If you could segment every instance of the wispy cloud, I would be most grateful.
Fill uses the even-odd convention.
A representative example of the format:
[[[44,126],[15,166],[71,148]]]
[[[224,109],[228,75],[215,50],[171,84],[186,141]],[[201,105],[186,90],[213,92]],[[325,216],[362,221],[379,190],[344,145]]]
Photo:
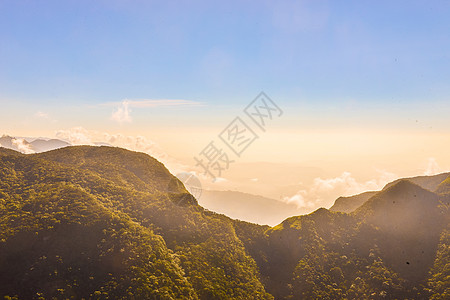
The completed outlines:
[[[131,109],[129,108],[130,104],[129,101],[125,100],[126,101],[121,102],[118,106],[113,112],[111,116],[111,120],[121,123],[128,122],[129,124],[132,120],[131,115],[130,117]]]
[[[110,102],[101,104],[101,106],[114,106],[116,107],[111,116],[111,120],[121,123],[132,122],[131,112],[131,108],[144,108],[167,107],[171,107],[194,106],[204,106],[201,102],[179,99],[143,99],[129,100],[127,99],[120,102]]]
[[[17,150],[25,154],[31,154],[35,153],[35,151],[31,149],[30,144],[29,144],[22,138],[13,138],[11,141],[12,145],[17,148]]]
[[[169,170],[175,174],[184,171],[189,171],[190,167],[184,165],[169,155],[155,142],[143,136],[135,136],[120,134],[113,134],[92,130],[88,130],[82,127],[76,127],[64,130],[58,130],[56,133],[56,137],[64,140],[74,145],[107,145],[120,147],[135,151],[144,152],[164,163]]]
[[[438,164],[435,158],[431,157],[427,159],[429,160],[428,161],[426,169],[424,173],[424,175],[434,175],[439,173],[440,171],[441,173],[441,169]]]
[[[41,111],[37,111],[35,114],[35,117],[43,119],[49,119],[49,114]]]
[[[125,99],[119,102],[109,102],[100,104],[100,106],[117,106],[123,104],[125,101],[129,107],[137,108],[158,107],[163,107],[186,106],[204,106],[205,104],[201,102],[181,99]]]

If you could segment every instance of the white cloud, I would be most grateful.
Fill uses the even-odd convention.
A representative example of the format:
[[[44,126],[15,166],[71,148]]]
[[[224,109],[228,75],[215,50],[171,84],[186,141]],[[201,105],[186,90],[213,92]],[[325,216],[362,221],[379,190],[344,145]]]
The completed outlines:
[[[49,118],[49,114],[41,111],[39,111],[35,113],[35,116],[38,118],[44,119],[48,119]]]
[[[229,181],[225,178],[221,177],[215,177],[213,181],[213,183],[223,183]]]
[[[286,197],[285,196],[284,201],[288,203],[292,203],[296,204],[298,208],[310,208],[314,207],[315,203],[312,201],[307,201],[305,198],[307,192],[303,190],[301,190],[295,195],[291,197]]]
[[[118,106],[115,111],[114,110],[111,116],[111,120],[113,120],[120,123],[128,122],[128,123],[132,121],[132,119],[130,115],[131,110],[129,107],[129,101],[125,100],[118,105]]]
[[[106,144],[131,150],[146,153],[164,163],[167,168],[174,174],[189,171],[189,167],[185,166],[169,155],[156,143],[142,136],[131,136],[120,134],[110,134],[105,132],[101,132],[93,130],[87,130],[82,127],[75,127],[67,130],[60,130],[56,132],[56,137],[65,140],[73,145],[91,145]]]
[[[13,138],[11,141],[13,145],[17,148],[17,150],[25,154],[30,154],[35,153],[35,151],[31,149],[29,144],[23,139],[22,138],[16,139],[18,138]]]
[[[76,127],[66,130],[60,130],[56,132],[56,136],[57,138],[65,140],[73,145],[92,145],[94,144],[91,139],[91,135],[89,131],[81,127]]]
[[[435,158],[431,157],[429,159],[428,157],[428,162],[427,167],[424,173],[424,174],[430,176],[428,175],[433,175],[437,174],[441,172],[441,169],[438,164]]]
[[[260,180],[257,178],[256,178],[249,179],[253,182],[257,182]]]
[[[179,99],[141,99],[131,100],[127,99],[120,102],[113,102],[101,104],[101,106],[115,106],[116,108],[113,112],[110,119],[120,123],[128,122],[132,122],[131,113],[132,112],[131,108],[144,108],[167,107],[194,106],[202,106],[203,104],[199,102],[187,100]]]
[[[363,182],[359,182],[348,172],[343,172],[339,177],[323,179],[319,177],[314,179],[312,186],[308,189],[299,190],[293,197],[285,197],[284,200],[289,203],[295,203],[299,208],[326,207],[330,207],[339,196],[349,196],[358,194],[367,191],[379,190],[388,183],[397,178],[397,175],[383,171],[377,171],[381,174],[378,178]]]

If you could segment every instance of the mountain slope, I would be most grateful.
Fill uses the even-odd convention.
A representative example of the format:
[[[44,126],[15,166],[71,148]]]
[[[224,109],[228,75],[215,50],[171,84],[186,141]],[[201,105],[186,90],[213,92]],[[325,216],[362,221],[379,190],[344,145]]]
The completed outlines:
[[[375,195],[352,214],[347,214],[320,209],[310,215],[288,218],[279,225],[263,231],[247,225],[249,234],[242,230],[237,230],[239,235],[260,267],[261,274],[268,290],[278,299],[316,298],[329,299],[352,298],[364,299],[401,298],[428,298],[444,288],[449,288],[449,282],[444,283],[434,280],[437,290],[426,288],[428,278],[442,278],[446,265],[441,254],[440,262],[435,259],[439,249],[446,249],[446,244],[440,240],[445,228],[449,223],[448,208],[438,195],[422,188],[411,182],[404,180]],[[238,229],[244,225],[237,224]]]
[[[158,162],[147,155],[110,147],[70,147],[41,154],[31,155],[5,155],[0,157],[2,182],[0,198],[5,207],[1,222],[10,233],[3,237],[5,244],[0,255],[4,263],[14,262],[9,268],[0,268],[1,278],[9,277],[12,269],[19,261],[27,261],[26,256],[35,243],[28,234],[46,237],[49,229],[56,228],[56,233],[48,238],[58,245],[66,244],[66,239],[73,238],[80,247],[70,246],[72,256],[66,259],[68,250],[64,248],[56,254],[54,259],[41,262],[43,270],[38,272],[51,272],[42,279],[50,282],[40,290],[32,284],[35,279],[20,283],[22,287],[6,285],[0,287],[0,295],[18,295],[25,298],[38,292],[45,294],[45,298],[57,297],[63,285],[80,285],[79,289],[72,287],[67,295],[74,294],[76,298],[95,296],[104,292],[118,298],[137,293],[140,299],[158,298],[245,299],[270,299],[259,280],[256,263],[246,252],[236,234],[229,218],[204,211],[186,191],[179,181],[178,190],[170,189],[172,193],[167,193],[167,184],[178,181]],[[132,226],[137,226],[162,244],[154,248],[150,242],[120,242],[120,236],[136,239],[142,234],[132,228],[119,229],[109,233],[111,226],[103,216],[91,226],[89,222],[97,219],[80,217],[76,208],[85,206],[86,199],[95,202],[98,209],[87,209],[97,217],[99,208],[108,216],[120,216],[119,223],[127,222]],[[38,261],[33,260],[23,266],[11,280],[15,282],[26,274]],[[68,263],[63,267],[72,270],[78,266],[74,261],[83,262],[78,275],[56,268],[60,258]],[[63,223],[57,218],[77,223],[79,227],[75,228],[53,225]],[[44,243],[36,255],[47,252],[54,253],[50,249],[54,244]],[[57,190],[63,187],[71,190],[53,195],[48,191]],[[118,250],[123,256],[107,258]],[[137,258],[135,265],[128,262],[134,254]],[[87,270],[96,270],[95,276],[88,276]],[[46,216],[34,211],[35,207],[44,211]],[[58,200],[67,203],[59,209]],[[33,227],[21,226],[28,223],[37,224]],[[113,274],[114,280],[110,282],[107,274]],[[54,219],[46,226],[39,224]],[[93,280],[96,284],[90,287],[89,280]],[[80,277],[88,281],[80,284]],[[111,270],[116,265],[124,267]],[[127,286],[126,290],[114,288]],[[87,252],[92,254],[85,258]]]
[[[442,182],[449,177],[450,173],[441,173],[441,174],[430,176],[420,176],[408,178],[401,178],[387,184],[383,189],[383,191],[395,185],[400,181],[407,180],[418,185],[423,188],[429,190],[433,192],[435,191],[438,193],[445,193],[447,190],[450,191],[450,188],[445,187],[446,183]],[[372,192],[365,192],[357,195],[346,197],[340,197],[336,200],[334,204],[330,209],[331,211],[344,212],[348,213],[352,212],[362,205],[373,196],[377,194],[377,190]]]
[[[340,197],[336,200],[334,204],[330,209],[330,211],[339,212],[351,213],[363,204],[378,192],[374,191],[371,191],[369,192],[365,192],[357,195],[345,197]]]
[[[34,151],[38,153],[58,149],[69,146],[72,146],[69,143],[58,139],[37,139],[30,142],[31,147]]]
[[[450,176],[449,176],[439,184],[436,190],[437,193],[442,194],[450,194]]]
[[[232,219],[204,209],[176,178],[159,162],[147,155],[118,148],[81,146],[60,149],[38,154],[25,155],[6,149],[0,149],[0,296],[17,296],[21,299],[64,299],[68,298],[117,299],[309,299],[436,299],[448,292],[448,246],[449,219],[447,195],[434,193],[405,179],[379,192],[350,214],[320,209],[308,215],[291,217],[274,227],[262,226]]]
[[[0,202],[1,206],[0,223],[0,295],[17,296],[24,299],[45,298],[117,298],[132,295],[137,298],[167,297],[172,298],[190,298],[196,294],[167,248],[162,238],[150,230],[135,223],[128,216],[109,210],[91,193],[82,188],[79,184],[66,181],[73,171],[29,156],[17,155],[0,157]],[[74,173],[81,180],[91,180],[88,174]],[[160,274],[157,278],[149,274]],[[68,173],[68,177],[58,177]]]
[[[44,139],[40,138],[33,140],[30,143],[31,138],[21,138],[13,137],[6,135],[0,136],[0,147],[11,149],[19,152],[28,154],[29,153],[38,153],[70,146],[71,144],[67,142],[57,139]]]
[[[437,189],[438,185],[448,177],[450,176],[450,172],[445,172],[447,173],[436,174],[438,175],[426,176],[419,176],[399,179],[387,184],[383,189],[384,190],[385,190],[394,185],[400,181],[405,180],[407,180],[413,183],[422,187],[423,188],[433,192]]]
[[[407,180],[401,180],[374,196],[354,213],[357,218],[377,229],[373,238],[379,240],[378,245],[384,252],[384,258],[406,279],[417,282],[424,279],[434,259],[439,238],[445,224],[446,210],[440,206],[439,196]]]

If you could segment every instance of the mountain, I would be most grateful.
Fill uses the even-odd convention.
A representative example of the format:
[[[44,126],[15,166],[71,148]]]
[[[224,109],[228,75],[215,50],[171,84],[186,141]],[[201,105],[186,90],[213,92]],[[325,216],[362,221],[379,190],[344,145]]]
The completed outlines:
[[[408,178],[401,178],[387,184],[382,190],[386,190],[393,186],[402,181],[407,180],[420,186],[425,189],[439,193],[443,193],[446,191],[450,191],[450,181],[444,183],[445,180],[450,177],[450,173],[449,172],[431,176],[420,176]],[[346,197],[340,197],[336,200],[334,204],[330,209],[332,211],[349,213],[354,211],[372,197],[378,193],[377,191],[373,191],[369,192],[365,192],[357,195]]]
[[[71,145],[70,143],[57,139],[45,139],[41,138],[35,139],[30,142],[28,141],[29,139],[14,137],[3,135],[0,139],[0,147],[2,147],[18,151],[27,154],[34,153],[38,153],[61,148],[66,147]]]
[[[20,152],[19,148],[18,147],[17,141],[20,141],[24,145],[28,147],[31,145],[25,140],[23,139],[17,139],[13,137],[5,135],[4,134],[1,138],[0,136],[0,146],[6,148],[18,151]]]
[[[436,189],[436,192],[440,194],[450,194],[450,174],[446,179],[441,182]]]
[[[259,279],[256,263],[247,253],[235,233],[231,219],[202,209],[180,182],[159,162],[147,155],[117,148],[84,146],[80,147],[69,147],[40,154],[24,155],[0,148],[0,227],[0,295],[29,299],[73,298],[116,299],[122,298],[137,299],[272,299]]]
[[[385,260],[390,263],[397,272],[405,278],[416,282],[425,277],[435,257],[436,249],[440,236],[445,225],[447,210],[441,207],[439,196],[427,190],[408,180],[401,180],[374,196],[355,212],[359,219],[377,229],[377,232],[373,238],[379,240],[378,246],[384,250]]]
[[[351,213],[363,204],[369,199],[377,193],[376,191],[371,191],[369,192],[365,192],[357,195],[346,197],[340,197],[336,200],[334,204],[330,209],[330,211],[339,212]]]
[[[267,289],[278,299],[341,299],[345,298],[356,299],[406,298],[417,299],[427,298],[442,299],[442,291],[450,291],[450,282],[446,279],[439,281],[433,278],[444,278],[450,264],[448,259],[441,256],[436,261],[436,254],[449,248],[446,228],[449,224],[448,206],[443,204],[439,195],[426,190],[411,182],[403,180],[374,196],[351,214],[330,211],[322,208],[308,215],[289,218],[277,226],[268,229],[261,234],[242,239],[260,267],[261,275],[265,280]],[[437,289],[429,288],[429,282],[434,280]]]
[[[447,196],[430,191],[408,180],[402,180],[374,195],[352,213],[335,212],[322,208],[308,215],[290,217],[274,227],[244,222],[204,209],[176,177],[172,176],[162,164],[148,155],[118,148],[80,146],[27,155],[0,147],[0,296],[9,299],[278,299],[445,299],[450,295],[449,271],[450,227]]]
[[[442,173],[437,175],[427,176],[420,176],[408,178],[405,178],[399,179],[387,184],[383,189],[387,189],[398,182],[406,179],[420,186],[425,189],[429,190],[433,192],[437,189],[440,183],[450,176],[450,172],[445,172],[447,173]]]
[[[38,153],[57,149],[69,146],[71,145],[70,143],[57,139],[36,139],[30,143],[33,150]]]
[[[292,203],[288,203],[260,196],[234,191],[210,191],[204,190],[199,201],[202,206],[209,210],[224,214],[232,218],[260,224],[276,225],[288,217],[300,214],[296,205]]]

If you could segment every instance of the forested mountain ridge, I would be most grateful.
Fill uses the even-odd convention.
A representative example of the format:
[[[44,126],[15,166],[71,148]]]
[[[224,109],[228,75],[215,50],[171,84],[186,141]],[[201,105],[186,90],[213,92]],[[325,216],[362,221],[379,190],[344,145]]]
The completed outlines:
[[[342,196],[337,199],[336,200],[334,204],[330,209],[330,211],[340,212],[351,213],[363,204],[378,192],[374,191],[368,191],[370,192],[365,192],[357,195],[345,197]]]
[[[129,299],[193,299],[200,298],[271,299],[258,279],[257,267],[252,258],[246,254],[242,244],[236,236],[230,219],[205,212],[187,192],[182,185],[158,162],[147,155],[116,148],[87,146],[66,148],[36,155],[22,155],[1,149],[0,162],[1,235],[0,254],[0,295],[16,296],[20,299],[56,298]],[[178,182],[178,191],[171,186],[169,194],[166,186],[171,182]]]
[[[23,153],[37,153],[57,149],[69,146],[71,146],[71,144],[65,141],[57,139],[37,138],[38,139],[26,138],[22,138],[14,137],[6,135],[2,135],[0,138],[0,147],[11,149]]]
[[[444,299],[450,295],[450,284],[448,195],[426,190],[408,181],[401,181],[372,197],[351,214],[320,209],[310,215],[288,218],[275,228],[233,220],[225,216],[204,210],[177,179],[159,162],[147,155],[118,148],[79,146],[65,148],[39,154],[25,155],[0,147],[0,295],[28,299],[269,299],[321,298],[326,299],[427,298]]]

